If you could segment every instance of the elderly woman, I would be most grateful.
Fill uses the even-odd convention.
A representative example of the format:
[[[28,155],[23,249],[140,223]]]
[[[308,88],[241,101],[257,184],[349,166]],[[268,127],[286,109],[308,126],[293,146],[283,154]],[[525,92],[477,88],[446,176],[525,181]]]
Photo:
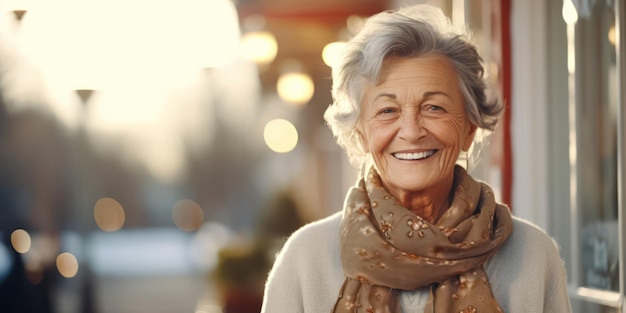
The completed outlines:
[[[322,220],[306,225],[291,236],[278,256],[267,281],[262,313],[320,312],[571,312],[566,287],[565,271],[554,241],[542,231],[528,222],[512,216],[506,206],[496,202],[491,187],[472,178],[456,161],[470,149],[478,129],[493,130],[503,109],[499,101],[486,101],[482,61],[465,33],[455,31],[440,10],[425,4],[377,14],[370,18],[360,33],[346,44],[342,61],[333,71],[333,95],[335,102],[328,108],[325,117],[340,145],[345,148],[352,162],[362,169],[362,175],[346,197],[343,210]]]

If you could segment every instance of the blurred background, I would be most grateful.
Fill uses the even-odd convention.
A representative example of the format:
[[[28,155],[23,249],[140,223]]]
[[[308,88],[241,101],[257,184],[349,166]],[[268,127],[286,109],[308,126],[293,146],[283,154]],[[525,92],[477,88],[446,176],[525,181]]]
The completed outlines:
[[[622,312],[624,288],[623,253],[624,165],[624,40],[618,40],[624,28],[624,1],[617,0],[512,1],[508,0],[151,0],[0,0],[0,312],[84,313],[145,312],[243,313],[260,311],[264,283],[276,253],[290,234],[301,225],[339,211],[346,191],[358,176],[321,118],[331,101],[331,64],[342,43],[355,34],[368,16],[387,9],[427,2],[441,8],[454,24],[468,26],[484,59],[490,96],[502,98],[508,108],[497,130],[477,146],[470,172],[493,186],[499,201],[509,204],[515,214],[535,222],[559,241],[570,279],[570,292],[577,312]]]

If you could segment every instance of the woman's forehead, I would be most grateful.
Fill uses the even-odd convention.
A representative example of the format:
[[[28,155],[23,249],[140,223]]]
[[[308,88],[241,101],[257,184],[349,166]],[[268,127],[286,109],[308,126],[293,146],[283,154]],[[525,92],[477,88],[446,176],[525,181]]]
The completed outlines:
[[[369,82],[364,90],[367,98],[375,97],[379,93],[394,93],[416,92],[420,94],[427,92],[443,92],[449,94],[461,93],[458,87],[458,78],[454,69],[448,59],[443,56],[437,55],[429,55],[427,56],[414,57],[408,58],[394,57],[387,60],[384,69],[381,73],[380,81],[376,84]]]
[[[394,56],[388,57],[384,60],[379,83],[392,78],[409,78],[417,76],[445,77],[456,80],[457,76],[456,71],[447,57],[439,54],[428,54],[414,57],[396,57]]]

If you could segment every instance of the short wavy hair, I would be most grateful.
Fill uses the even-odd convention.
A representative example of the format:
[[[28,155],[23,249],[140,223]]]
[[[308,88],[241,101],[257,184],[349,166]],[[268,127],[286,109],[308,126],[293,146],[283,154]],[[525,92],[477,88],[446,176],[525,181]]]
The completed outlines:
[[[327,108],[324,117],[339,145],[345,149],[351,164],[357,168],[362,166],[366,153],[360,143],[359,130],[361,115],[360,103],[367,82],[378,83],[384,60],[389,56],[406,57],[417,57],[428,54],[437,54],[447,57],[455,69],[458,76],[459,87],[463,95],[466,113],[471,123],[484,130],[493,131],[503,110],[503,106],[498,99],[487,101],[483,61],[471,40],[469,32],[455,28],[439,8],[428,5],[417,5],[409,7],[381,12],[369,18],[359,33],[346,43],[339,59],[332,69],[333,86],[332,91],[333,103]]]

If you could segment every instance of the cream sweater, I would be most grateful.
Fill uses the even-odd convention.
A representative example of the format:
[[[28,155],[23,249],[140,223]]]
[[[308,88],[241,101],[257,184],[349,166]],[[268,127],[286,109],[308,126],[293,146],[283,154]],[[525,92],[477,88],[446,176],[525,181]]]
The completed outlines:
[[[330,313],[344,279],[339,252],[339,228],[342,214],[339,212],[324,219],[308,224],[292,234],[278,255],[266,283],[262,313]],[[506,313],[523,313],[546,312],[564,313],[572,311],[567,292],[566,273],[555,242],[542,230],[528,222],[514,217],[513,231],[511,237],[486,264],[485,268],[490,280],[495,297]],[[401,292],[399,300],[404,313],[421,313],[428,298],[428,288],[418,290]]]

